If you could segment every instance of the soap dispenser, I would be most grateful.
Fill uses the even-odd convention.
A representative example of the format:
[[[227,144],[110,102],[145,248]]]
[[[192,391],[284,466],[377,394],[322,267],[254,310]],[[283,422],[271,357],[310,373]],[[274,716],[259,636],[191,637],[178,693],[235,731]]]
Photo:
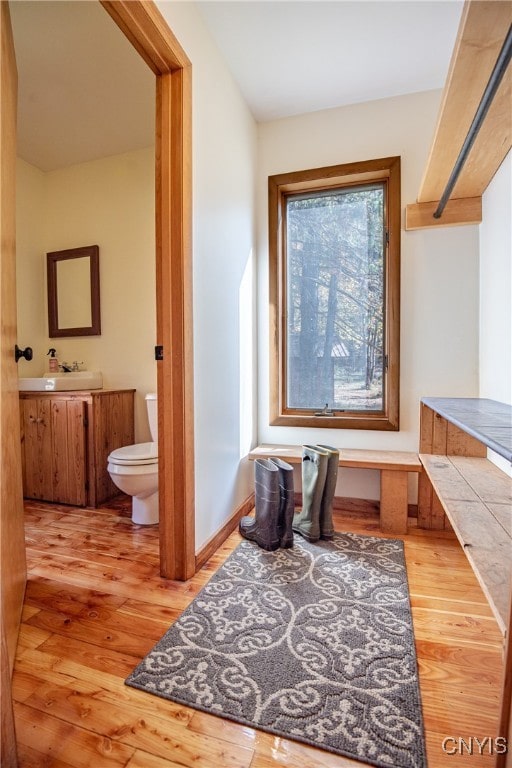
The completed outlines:
[[[47,354],[50,356],[49,365],[49,370],[52,374],[59,371],[59,365],[58,360],[56,356],[56,348],[50,348]]]

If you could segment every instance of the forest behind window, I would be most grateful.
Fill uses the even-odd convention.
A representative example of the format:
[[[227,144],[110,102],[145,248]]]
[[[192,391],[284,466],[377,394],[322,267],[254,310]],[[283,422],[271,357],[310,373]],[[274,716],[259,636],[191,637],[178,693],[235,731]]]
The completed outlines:
[[[383,314],[385,228],[384,223],[384,183],[332,191],[294,195],[287,198],[286,272],[287,276],[287,401],[290,408],[320,410],[325,407],[332,410],[383,410]]]

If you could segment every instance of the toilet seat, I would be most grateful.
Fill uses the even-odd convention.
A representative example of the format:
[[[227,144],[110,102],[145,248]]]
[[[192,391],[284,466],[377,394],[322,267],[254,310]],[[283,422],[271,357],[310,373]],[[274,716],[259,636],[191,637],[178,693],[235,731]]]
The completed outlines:
[[[123,466],[145,465],[158,464],[158,445],[153,442],[147,442],[133,445],[125,446],[114,450],[108,457],[108,461],[112,464]]]

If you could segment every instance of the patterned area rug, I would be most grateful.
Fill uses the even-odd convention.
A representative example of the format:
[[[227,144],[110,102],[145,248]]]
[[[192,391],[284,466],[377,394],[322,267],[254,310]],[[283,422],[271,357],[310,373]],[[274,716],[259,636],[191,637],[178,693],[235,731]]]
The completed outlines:
[[[296,534],[293,548],[266,553],[253,542],[243,541],[160,641],[127,679],[127,684],[168,699],[260,729],[377,766],[423,768],[426,763],[416,659],[402,541],[337,533],[332,541],[309,543]]]

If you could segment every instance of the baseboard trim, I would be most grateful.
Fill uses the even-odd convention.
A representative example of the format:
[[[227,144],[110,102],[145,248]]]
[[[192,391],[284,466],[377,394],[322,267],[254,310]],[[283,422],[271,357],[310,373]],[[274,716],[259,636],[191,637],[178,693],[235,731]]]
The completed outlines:
[[[236,528],[240,519],[244,516],[250,514],[254,507],[254,492],[247,499],[243,501],[226,522],[201,548],[195,555],[195,566],[196,572],[210,559],[229,536]]]

